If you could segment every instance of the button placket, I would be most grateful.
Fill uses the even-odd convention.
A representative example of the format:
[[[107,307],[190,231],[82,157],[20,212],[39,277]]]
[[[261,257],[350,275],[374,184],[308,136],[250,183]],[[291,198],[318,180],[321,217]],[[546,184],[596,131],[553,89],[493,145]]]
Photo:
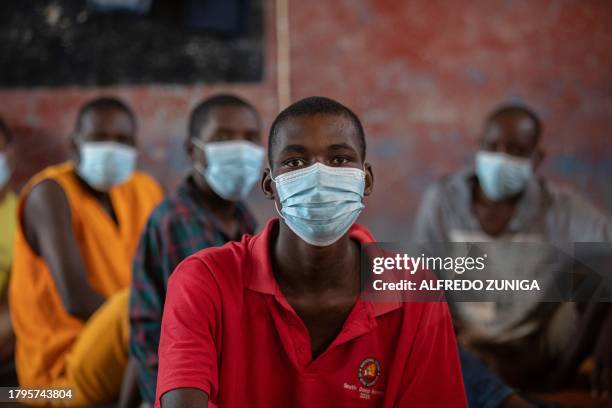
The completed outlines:
[[[300,336],[296,341],[297,350],[298,354],[298,358],[300,362],[303,367],[307,366],[310,362],[311,358],[310,353],[310,345],[305,343],[307,342],[302,338],[301,334]]]
[[[294,348],[296,352],[297,358],[301,366],[307,366],[311,359],[310,350],[310,340],[307,332],[305,328],[301,323],[299,319],[295,314],[288,310],[285,310],[285,320],[289,329],[294,344]]]

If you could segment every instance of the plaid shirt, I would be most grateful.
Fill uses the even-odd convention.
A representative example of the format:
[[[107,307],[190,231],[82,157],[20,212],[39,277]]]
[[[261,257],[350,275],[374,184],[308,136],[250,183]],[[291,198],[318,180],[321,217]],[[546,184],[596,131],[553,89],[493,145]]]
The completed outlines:
[[[204,205],[201,195],[195,186],[190,176],[180,186],[176,194],[162,202],[151,215],[142,236],[133,264],[133,277],[130,298],[130,345],[131,355],[136,359],[139,388],[144,401],[154,402],[158,362],[157,356],[163,308],[168,280],[175,267],[185,258],[204,248],[223,245],[230,240],[219,226],[219,221]],[[255,220],[243,204],[238,204],[236,214],[240,234],[235,239],[246,233],[253,234],[255,227]]]

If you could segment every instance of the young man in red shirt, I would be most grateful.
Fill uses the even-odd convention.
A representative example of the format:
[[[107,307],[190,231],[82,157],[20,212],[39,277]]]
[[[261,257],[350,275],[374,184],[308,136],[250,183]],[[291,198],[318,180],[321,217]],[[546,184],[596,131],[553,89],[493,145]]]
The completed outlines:
[[[165,407],[322,407],[355,406],[466,407],[466,402],[454,333],[447,306],[445,302],[379,303],[366,302],[360,298],[360,244],[375,241],[369,231],[354,222],[363,208],[363,197],[371,193],[373,185],[372,167],[365,160],[365,137],[360,121],[354,113],[339,103],[326,98],[312,97],[297,102],[280,113],[271,127],[268,154],[271,167],[265,170],[261,184],[265,196],[273,201],[282,218],[269,221],[262,233],[220,247],[203,250],[184,261],[170,277],[162,325],[156,405]]]

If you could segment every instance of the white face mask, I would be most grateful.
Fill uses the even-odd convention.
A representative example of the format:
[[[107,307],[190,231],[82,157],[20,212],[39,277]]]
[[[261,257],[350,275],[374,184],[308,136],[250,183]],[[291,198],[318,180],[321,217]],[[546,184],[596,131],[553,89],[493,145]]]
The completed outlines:
[[[8,163],[8,159],[5,153],[0,153],[0,189],[4,188],[10,179],[12,171],[9,167]]]
[[[486,151],[478,151],[476,155],[476,172],[479,183],[483,191],[488,198],[493,201],[498,201],[516,194],[522,191],[533,176],[533,167],[530,159],[521,158],[503,153]]]
[[[281,174],[272,179],[276,186],[281,206],[279,213],[289,228],[304,241],[315,246],[327,246],[333,244],[345,234],[354,223],[364,207],[363,200],[365,185],[365,173],[362,169],[343,167],[329,167],[318,162],[308,167]]]
[[[262,147],[254,143],[242,140],[204,143],[195,139],[191,142],[197,147],[204,151],[206,157],[207,167],[205,168],[199,163],[195,163],[194,167],[204,178],[213,191],[225,200],[238,201],[246,198],[256,182],[261,178],[263,160],[266,153]]]
[[[135,148],[121,143],[113,142],[84,142],[80,147],[80,159],[77,168],[77,173],[92,187],[97,190],[104,191],[108,191],[113,187],[126,181],[131,175],[136,168],[137,152]]]

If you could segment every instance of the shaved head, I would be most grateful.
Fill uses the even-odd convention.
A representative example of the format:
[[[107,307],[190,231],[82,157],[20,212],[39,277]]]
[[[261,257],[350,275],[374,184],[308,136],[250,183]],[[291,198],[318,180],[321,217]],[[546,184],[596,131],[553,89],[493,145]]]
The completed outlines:
[[[499,108],[491,113],[486,119],[481,142],[481,147],[486,150],[495,151],[501,151],[515,156],[524,157],[530,156],[538,147],[541,138],[542,128],[541,122],[535,113],[530,109],[521,105],[507,105]]]

